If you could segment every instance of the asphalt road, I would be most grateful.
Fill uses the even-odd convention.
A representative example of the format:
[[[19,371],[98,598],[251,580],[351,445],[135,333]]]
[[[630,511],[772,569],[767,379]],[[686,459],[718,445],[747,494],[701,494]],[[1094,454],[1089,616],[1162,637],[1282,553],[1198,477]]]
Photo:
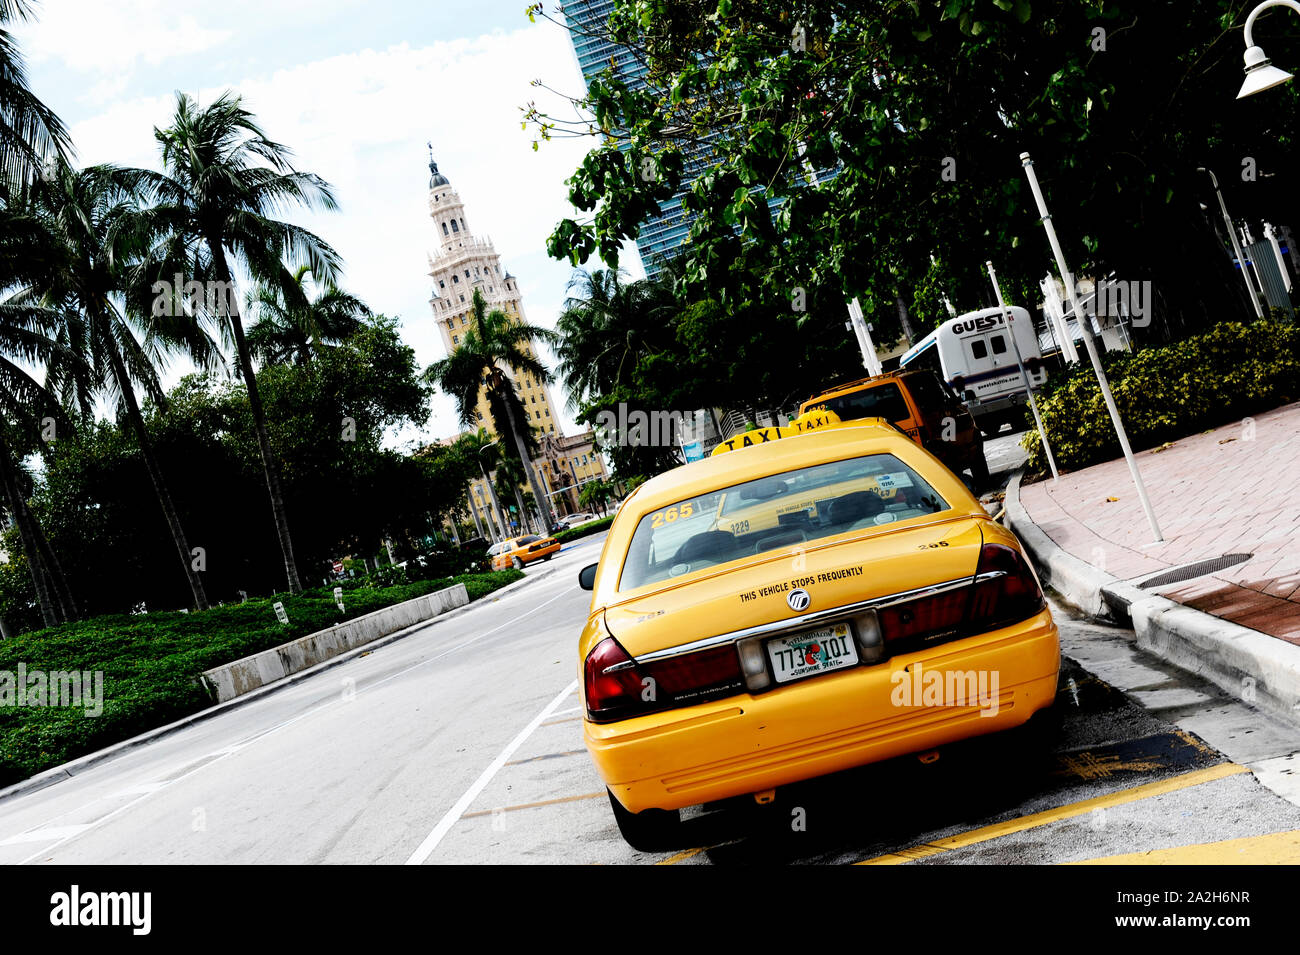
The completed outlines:
[[[762,861],[925,864],[1117,861],[1222,861],[1247,854],[1256,861],[1300,860],[1300,779],[1296,732],[1139,652],[1126,632],[1078,620],[1057,606],[1066,658],[1058,697],[1064,713],[1061,735],[1048,750],[1017,748],[1014,739],[978,740],[948,748],[931,764],[910,757],[790,788],[765,807],[746,799],[688,812],[680,851],[655,855],[636,852],[623,844],[581,739],[574,646],[590,597],[576,586],[576,571],[599,554],[600,537],[569,545],[553,560],[530,569],[528,582],[358,658],[85,770],[44,789],[0,800],[0,863],[728,863]],[[1015,435],[990,441],[990,458],[1013,459]]]

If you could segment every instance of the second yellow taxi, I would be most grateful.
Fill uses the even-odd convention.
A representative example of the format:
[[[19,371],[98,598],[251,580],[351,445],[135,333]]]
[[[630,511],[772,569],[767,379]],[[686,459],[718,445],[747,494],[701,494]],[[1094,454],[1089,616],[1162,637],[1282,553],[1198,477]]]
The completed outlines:
[[[561,549],[561,543],[553,537],[540,537],[536,535],[526,535],[519,537],[511,538],[492,546],[488,552],[493,570],[501,570],[510,568],[523,569],[527,564],[536,560],[547,560]]]

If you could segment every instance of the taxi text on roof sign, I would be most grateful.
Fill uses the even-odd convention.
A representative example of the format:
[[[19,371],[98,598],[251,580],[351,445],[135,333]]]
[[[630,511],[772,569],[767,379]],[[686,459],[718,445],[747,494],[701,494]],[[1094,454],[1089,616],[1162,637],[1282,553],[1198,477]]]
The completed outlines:
[[[835,412],[825,409],[814,409],[791,421],[786,426],[762,428],[746,432],[719,443],[712,451],[711,456],[827,428],[845,424]],[[868,418],[847,422],[854,425],[871,424],[888,424],[882,419]]]

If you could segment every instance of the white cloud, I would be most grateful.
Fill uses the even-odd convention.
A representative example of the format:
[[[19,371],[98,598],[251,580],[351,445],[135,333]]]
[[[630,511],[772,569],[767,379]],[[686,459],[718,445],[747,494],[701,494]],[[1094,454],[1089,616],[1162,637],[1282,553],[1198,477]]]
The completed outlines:
[[[56,59],[67,69],[82,73],[119,73],[131,70],[140,62],[156,65],[167,60],[192,56],[210,50],[235,35],[233,29],[205,27],[192,15],[177,15],[170,0],[118,0],[112,3],[78,4],[48,0],[37,9],[39,20],[34,26],[19,26],[15,31],[22,41],[25,54],[33,64]]]

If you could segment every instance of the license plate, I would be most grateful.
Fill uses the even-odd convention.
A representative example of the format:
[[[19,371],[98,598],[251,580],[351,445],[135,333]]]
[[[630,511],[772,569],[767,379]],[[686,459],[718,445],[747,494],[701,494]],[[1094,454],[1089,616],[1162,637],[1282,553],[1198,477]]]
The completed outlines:
[[[772,639],[765,645],[776,683],[785,683],[822,673],[854,666],[859,662],[857,647],[847,623],[839,623],[820,629]]]

